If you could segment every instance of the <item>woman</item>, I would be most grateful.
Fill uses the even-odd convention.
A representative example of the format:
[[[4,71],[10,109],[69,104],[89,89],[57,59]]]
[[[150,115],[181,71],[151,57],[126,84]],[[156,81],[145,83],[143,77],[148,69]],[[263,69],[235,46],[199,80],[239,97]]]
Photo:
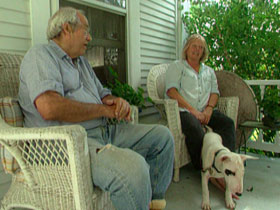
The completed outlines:
[[[217,133],[222,137],[224,145],[232,151],[235,149],[235,126],[233,120],[223,114],[217,110],[215,110],[219,95],[217,80],[214,70],[203,63],[206,59],[208,55],[207,45],[205,39],[200,34],[194,34],[189,37],[182,51],[182,60],[176,61],[170,65],[166,73],[166,97],[177,100],[180,110],[180,115],[182,127],[182,130],[186,137],[186,142],[192,163],[196,169],[201,169],[201,151],[204,134],[203,125],[208,125]]]

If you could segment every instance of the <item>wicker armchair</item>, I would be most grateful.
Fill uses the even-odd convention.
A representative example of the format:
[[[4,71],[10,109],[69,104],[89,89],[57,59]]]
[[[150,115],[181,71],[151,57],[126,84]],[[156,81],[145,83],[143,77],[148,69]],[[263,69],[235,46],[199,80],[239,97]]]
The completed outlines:
[[[176,100],[170,99],[164,99],[165,87],[165,73],[168,68],[169,64],[160,64],[152,67],[148,75],[147,82],[148,95],[154,102],[156,107],[159,111],[164,124],[168,126],[172,133],[175,141],[175,148],[174,169],[173,181],[177,182],[179,181],[179,169],[183,166],[187,164],[191,161],[188,152],[185,142],[185,137],[182,132],[181,123],[178,104]],[[217,107],[220,111],[233,119],[236,126],[239,101],[239,97],[220,97],[218,102]]]
[[[37,209],[58,209],[105,210],[114,209],[108,193],[103,192],[92,184],[89,154],[87,143],[87,135],[85,129],[78,125],[46,127],[47,128],[23,128],[23,116],[19,105],[16,98],[18,90],[19,77],[19,68],[22,56],[0,53],[0,148],[2,156],[2,161],[5,171],[12,174],[13,178],[10,188],[2,200],[1,209],[7,209],[18,207]],[[138,110],[133,106],[133,118],[136,122],[138,118]]]

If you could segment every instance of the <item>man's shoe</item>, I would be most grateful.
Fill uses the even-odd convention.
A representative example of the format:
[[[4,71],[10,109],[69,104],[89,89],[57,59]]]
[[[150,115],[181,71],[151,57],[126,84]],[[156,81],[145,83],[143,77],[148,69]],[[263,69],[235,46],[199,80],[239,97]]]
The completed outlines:
[[[164,199],[159,199],[155,200],[152,200],[149,206],[150,210],[163,210],[166,206],[166,200]]]

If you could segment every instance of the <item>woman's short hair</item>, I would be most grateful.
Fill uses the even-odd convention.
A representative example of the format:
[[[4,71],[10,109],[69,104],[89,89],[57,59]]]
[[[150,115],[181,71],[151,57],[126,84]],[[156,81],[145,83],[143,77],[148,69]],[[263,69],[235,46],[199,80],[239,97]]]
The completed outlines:
[[[209,53],[206,41],[205,41],[204,37],[199,34],[194,34],[190,36],[189,36],[186,42],[186,43],[183,48],[182,53],[182,59],[187,59],[187,53],[186,53],[192,42],[198,39],[202,41],[204,45],[204,50],[202,56],[200,60],[200,62],[204,62],[207,58],[209,54]]]
[[[63,24],[68,23],[69,23],[73,30],[75,31],[75,30],[79,24],[81,24],[80,18],[79,18],[77,14],[78,12],[84,15],[84,12],[71,7],[62,7],[49,19],[47,29],[47,39],[50,40],[60,35],[60,32],[61,34]]]

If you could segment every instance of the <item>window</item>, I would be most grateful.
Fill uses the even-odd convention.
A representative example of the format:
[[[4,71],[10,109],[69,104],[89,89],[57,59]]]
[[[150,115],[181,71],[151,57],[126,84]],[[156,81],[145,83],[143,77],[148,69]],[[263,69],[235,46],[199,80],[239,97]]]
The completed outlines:
[[[113,5],[124,8],[126,8],[126,0],[97,0],[99,1],[107,3]]]
[[[80,9],[84,11],[89,23],[92,40],[89,44],[85,56],[88,60],[92,66],[97,76],[103,85],[107,83],[108,81],[112,82],[112,77],[108,70],[108,66],[110,66],[118,73],[120,82],[126,82],[126,68],[125,35],[125,16],[120,15],[112,13],[98,9],[75,3],[64,0],[60,0],[60,7],[67,6],[71,6],[75,8]],[[124,2],[125,7],[125,1],[112,1],[103,1],[111,4]]]

